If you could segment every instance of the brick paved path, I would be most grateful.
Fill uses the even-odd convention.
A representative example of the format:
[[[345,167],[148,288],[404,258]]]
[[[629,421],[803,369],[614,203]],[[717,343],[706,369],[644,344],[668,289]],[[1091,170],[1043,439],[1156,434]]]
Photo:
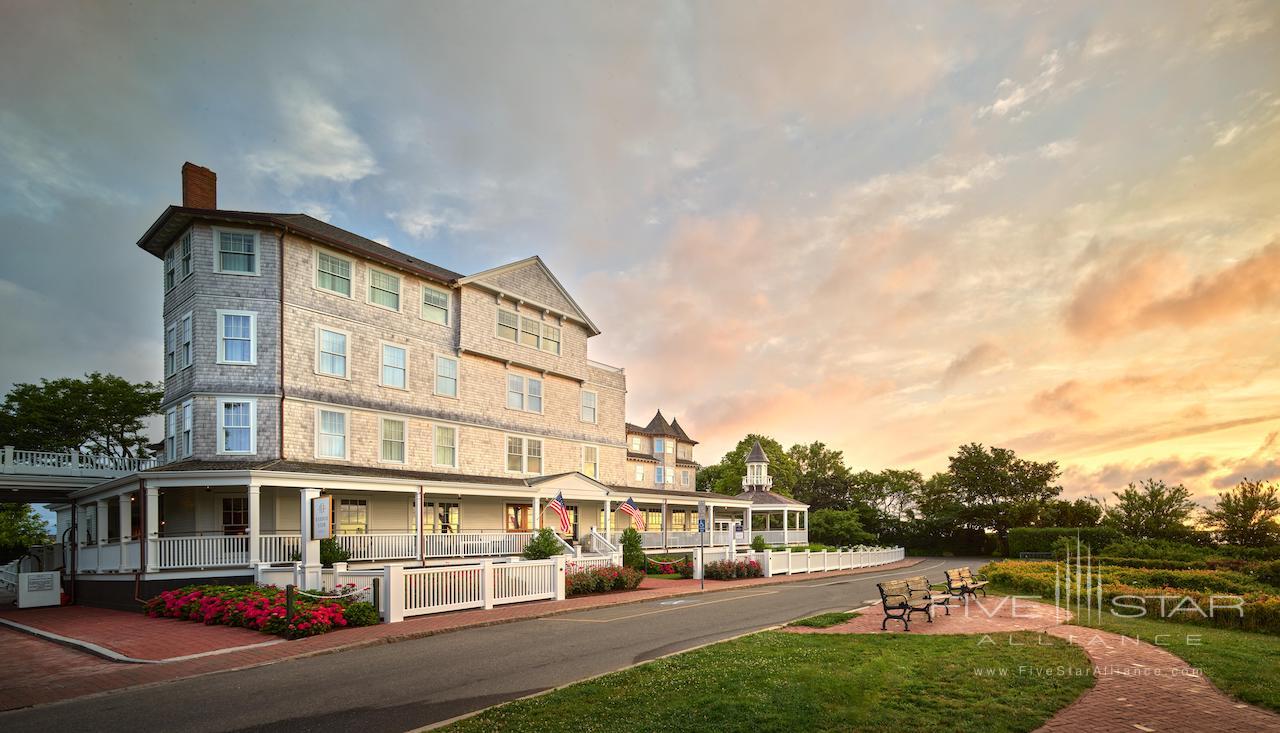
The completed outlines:
[[[0,618],[55,634],[91,643],[130,658],[146,660],[162,660],[238,647],[262,644],[276,638],[249,629],[221,626],[210,626],[172,619],[155,619],[136,612],[80,606],[0,610]]]
[[[1204,677],[1194,673],[1185,660],[1146,642],[1138,642],[1108,632],[1070,625],[1049,628],[1048,633],[1078,643],[1088,653],[1098,672],[1095,686],[1072,704],[1062,710],[1039,730],[1044,731],[1251,731],[1280,731],[1280,716],[1253,706],[1235,701],[1218,690]]]

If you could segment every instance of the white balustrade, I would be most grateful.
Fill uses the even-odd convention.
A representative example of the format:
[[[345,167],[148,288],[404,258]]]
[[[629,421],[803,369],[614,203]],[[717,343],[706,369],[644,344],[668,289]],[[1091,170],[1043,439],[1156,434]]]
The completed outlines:
[[[417,557],[417,533],[394,533],[382,534],[370,533],[368,534],[339,534],[335,536],[338,545],[351,554],[348,560],[357,561],[403,559],[412,559]]]
[[[556,586],[557,561],[553,559],[537,561],[504,563],[491,565],[490,571],[493,575],[493,594],[490,602],[494,605],[556,598]]]
[[[161,461],[157,459],[88,454],[77,452],[54,452],[22,450],[6,445],[0,453],[0,473],[13,474],[112,477],[134,473],[161,465]]]
[[[484,606],[484,565],[468,565],[463,566],[411,569],[403,570],[403,617]]]
[[[425,556],[429,558],[504,556],[519,555],[534,536],[531,532],[512,533],[496,532],[459,532],[454,533],[428,534],[424,536]]]
[[[292,534],[265,534],[259,536],[260,556],[260,561],[266,563],[293,562],[300,555],[301,543],[300,535]]]
[[[221,567],[248,564],[248,536],[198,536],[196,537],[161,537],[156,540],[159,567],[163,569],[180,568]]]

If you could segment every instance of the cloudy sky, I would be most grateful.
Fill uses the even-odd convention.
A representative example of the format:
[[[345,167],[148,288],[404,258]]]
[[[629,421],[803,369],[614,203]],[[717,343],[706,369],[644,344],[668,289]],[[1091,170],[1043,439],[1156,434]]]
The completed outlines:
[[[56,3],[0,0],[0,344],[0,385],[102,369],[140,380],[161,378],[160,263],[133,247],[138,236],[179,193],[179,167],[186,159],[216,169],[224,208],[306,212],[464,273],[540,253],[606,332],[592,342],[592,357],[628,368],[630,420],[645,421],[659,406],[703,442],[698,457],[712,463],[747,430],[769,433],[786,443],[819,439],[844,450],[852,467],[940,469],[956,445],[975,440],[1063,463],[1068,494],[1099,492],[1150,475],[1183,482],[1204,496],[1240,477],[1280,477],[1280,4],[1272,3],[630,3]]]

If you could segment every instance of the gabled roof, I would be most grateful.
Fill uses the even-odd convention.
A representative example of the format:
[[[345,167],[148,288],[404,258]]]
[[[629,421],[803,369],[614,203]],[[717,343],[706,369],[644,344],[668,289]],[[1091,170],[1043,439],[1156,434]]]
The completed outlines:
[[[677,419],[668,423],[659,409],[649,423],[643,427],[630,423],[625,423],[626,433],[659,437],[670,437],[675,438],[679,441],[697,445],[698,441],[691,439],[679,424]]]
[[[577,313],[571,314],[576,317],[586,325],[593,335],[598,335],[602,333],[581,307],[550,270],[540,256],[535,255],[530,257],[459,278],[457,285],[474,284],[481,284],[487,278],[531,265],[538,267]]]
[[[750,501],[757,506],[786,506],[809,507],[806,503],[776,493],[771,491],[760,489],[752,489],[739,494],[736,498]]]
[[[249,212],[214,209],[204,209],[170,205],[137,242],[139,247],[159,258],[163,258],[164,252],[176,237],[196,221],[224,222],[274,227],[380,263],[412,273],[443,284],[452,284],[463,275],[406,254],[382,244],[301,213],[283,213]]]
[[[746,458],[745,463],[769,463],[769,460],[767,456],[764,452],[758,440],[754,442],[754,443],[750,452]]]

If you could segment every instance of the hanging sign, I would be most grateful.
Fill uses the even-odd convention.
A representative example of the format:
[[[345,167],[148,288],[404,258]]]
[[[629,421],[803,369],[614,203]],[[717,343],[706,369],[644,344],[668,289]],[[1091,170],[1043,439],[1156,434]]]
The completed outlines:
[[[332,538],[332,496],[322,496],[311,499],[312,539],[317,540]]]

